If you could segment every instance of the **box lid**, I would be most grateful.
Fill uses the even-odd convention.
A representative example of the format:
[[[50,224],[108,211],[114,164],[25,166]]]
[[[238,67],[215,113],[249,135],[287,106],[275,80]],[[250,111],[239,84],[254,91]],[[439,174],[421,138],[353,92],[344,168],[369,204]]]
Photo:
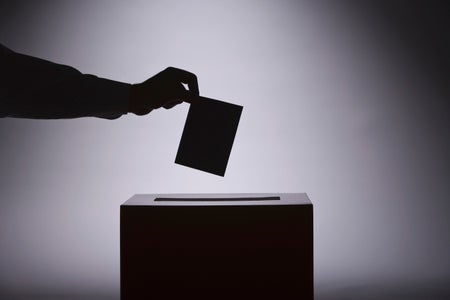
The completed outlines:
[[[238,206],[271,205],[312,205],[306,193],[233,193],[231,194],[139,194],[135,195],[121,205],[123,206]]]

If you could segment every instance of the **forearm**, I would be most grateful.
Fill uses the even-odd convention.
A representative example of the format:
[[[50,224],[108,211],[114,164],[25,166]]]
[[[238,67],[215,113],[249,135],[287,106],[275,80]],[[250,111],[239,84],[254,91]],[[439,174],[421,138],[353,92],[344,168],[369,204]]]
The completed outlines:
[[[54,63],[25,55],[15,53],[11,51],[2,51],[1,57],[0,86],[0,116],[47,119],[73,118],[90,116],[111,119],[115,119],[128,112],[130,89],[129,84],[119,82],[101,78],[91,75],[84,74],[71,67]]]

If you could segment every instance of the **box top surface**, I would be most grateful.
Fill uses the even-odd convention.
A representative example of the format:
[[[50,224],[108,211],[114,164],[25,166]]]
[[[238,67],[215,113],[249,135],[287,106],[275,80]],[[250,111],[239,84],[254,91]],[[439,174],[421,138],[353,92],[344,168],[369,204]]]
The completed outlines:
[[[121,205],[123,206],[250,206],[273,205],[312,205],[306,193],[240,193],[238,194],[139,194],[135,195]]]

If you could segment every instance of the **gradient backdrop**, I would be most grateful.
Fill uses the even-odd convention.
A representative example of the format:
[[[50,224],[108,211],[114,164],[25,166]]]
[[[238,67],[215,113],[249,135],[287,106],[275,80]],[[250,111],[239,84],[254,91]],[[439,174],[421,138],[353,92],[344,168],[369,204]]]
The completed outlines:
[[[142,81],[170,65],[197,73],[202,95],[244,105],[244,110],[225,178],[173,164],[188,108],[185,103],[171,110],[158,110],[145,117],[127,115],[113,121],[90,118],[54,121],[0,119],[0,299],[77,299],[119,299],[119,205],[136,193],[307,192],[315,206],[315,286],[317,299],[450,299],[450,187],[449,55],[448,6],[441,2],[414,4],[410,1],[363,2],[323,1],[181,1],[11,1],[0,5],[0,42],[17,51],[76,67],[82,72],[131,83]]]

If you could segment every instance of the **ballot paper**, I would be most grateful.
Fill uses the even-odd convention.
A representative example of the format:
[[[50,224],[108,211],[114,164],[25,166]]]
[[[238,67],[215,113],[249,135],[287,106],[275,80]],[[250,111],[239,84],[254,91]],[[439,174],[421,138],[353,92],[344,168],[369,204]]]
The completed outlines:
[[[221,176],[224,176],[241,115],[243,107],[238,105],[225,102],[204,97],[200,97],[200,101],[190,106],[176,157],[175,163]]]

